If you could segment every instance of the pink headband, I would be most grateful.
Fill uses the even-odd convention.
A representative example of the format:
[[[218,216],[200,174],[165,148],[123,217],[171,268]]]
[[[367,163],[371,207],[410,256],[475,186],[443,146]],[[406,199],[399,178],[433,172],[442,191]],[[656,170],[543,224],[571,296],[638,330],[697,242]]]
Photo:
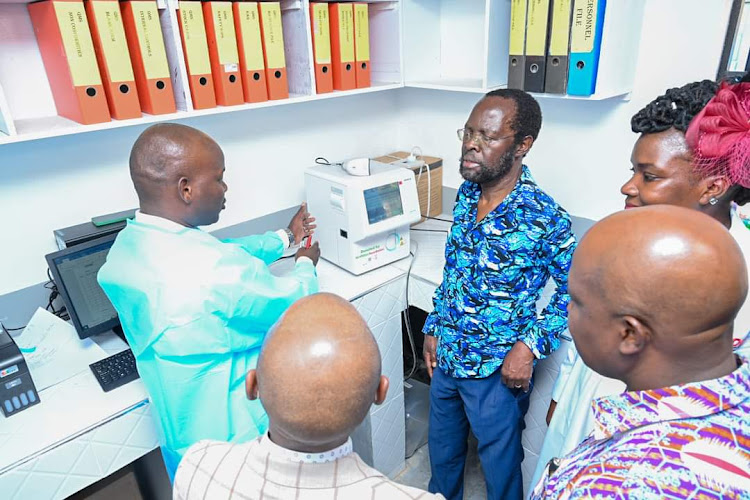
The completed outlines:
[[[723,82],[716,94],[698,115],[693,118],[686,133],[687,142],[693,151],[696,172],[703,177],[714,175],[722,175],[734,183],[750,189],[750,83],[740,83],[733,85]]]

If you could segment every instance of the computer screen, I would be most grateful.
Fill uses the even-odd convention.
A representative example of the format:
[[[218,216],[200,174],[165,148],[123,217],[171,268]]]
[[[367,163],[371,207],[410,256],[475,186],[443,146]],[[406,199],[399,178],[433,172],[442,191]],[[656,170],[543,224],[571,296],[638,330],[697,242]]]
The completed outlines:
[[[115,240],[116,234],[112,234],[47,255],[46,258],[54,280],[80,338],[85,338],[111,329],[119,324],[117,313],[97,281],[97,273],[105,261],[110,248]]]
[[[364,190],[364,196],[369,223],[372,224],[403,214],[403,206],[398,182],[394,182],[388,184],[369,189]]]

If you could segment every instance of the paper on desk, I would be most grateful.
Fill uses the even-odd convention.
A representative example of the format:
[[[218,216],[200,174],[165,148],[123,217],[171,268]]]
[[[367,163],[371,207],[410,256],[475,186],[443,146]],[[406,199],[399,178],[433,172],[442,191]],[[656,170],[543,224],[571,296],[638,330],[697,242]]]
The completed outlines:
[[[70,324],[42,308],[38,308],[25,328],[22,334],[14,338],[26,361],[37,391],[41,391],[67,379],[85,370],[90,370],[88,365],[106,357],[106,352],[90,339],[80,339],[74,327]]]

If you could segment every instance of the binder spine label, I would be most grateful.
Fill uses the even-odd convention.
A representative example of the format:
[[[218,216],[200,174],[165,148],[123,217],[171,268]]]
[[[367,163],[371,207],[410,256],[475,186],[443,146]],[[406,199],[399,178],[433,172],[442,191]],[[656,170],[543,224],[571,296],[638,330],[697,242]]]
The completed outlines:
[[[132,6],[143,64],[147,79],[165,79],[170,77],[169,67],[167,62],[165,49],[156,3],[152,1],[131,1]]]
[[[593,51],[596,31],[597,18],[598,0],[576,0],[571,31],[571,52],[582,52],[587,53]]]
[[[353,38],[354,34],[353,17],[353,10],[351,4],[338,4],[339,14],[339,25],[337,28],[339,31],[340,39],[340,52],[341,62],[354,62],[354,42]]]
[[[356,39],[355,48],[355,56],[357,61],[369,61],[370,57],[369,34],[368,4],[354,4],[355,28],[355,35]]]
[[[279,2],[263,2],[260,4],[264,29],[266,56],[269,68],[281,68],[286,66],[284,48],[280,6]]]
[[[568,56],[568,49],[570,30],[570,14],[571,0],[552,0],[554,3],[552,17],[552,24],[550,34],[549,55]]]
[[[211,73],[209,56],[207,45],[207,35],[206,35],[201,3],[196,1],[180,2],[179,9],[180,21],[182,25],[185,48],[185,54],[190,73],[194,75],[203,75]]]
[[[509,55],[524,55],[524,48],[527,4],[527,0],[512,0],[511,7]]]
[[[260,21],[258,15],[258,7],[256,2],[242,2],[237,5],[240,13],[240,22],[241,42],[244,48],[245,61],[246,69],[251,71],[264,69],[263,53],[260,30]]]
[[[528,8],[528,17],[525,54],[528,56],[545,56],[546,48],[547,22],[548,16],[549,0],[530,0]]]
[[[225,66],[225,71],[237,71],[239,62],[239,57],[236,40],[231,3],[229,2],[211,2],[215,28],[218,55],[220,64]]]
[[[327,4],[315,4],[313,7],[313,18],[312,23],[314,32],[313,35],[313,40],[315,47],[315,62],[318,64],[331,64],[330,27]]]
[[[118,1],[100,1],[94,0],[92,5],[99,33],[100,41],[110,80],[114,82],[133,81],[134,77],[128,49]]]
[[[101,85],[101,79],[98,69],[92,40],[88,25],[83,2],[55,2],[54,6],[58,24],[61,34],[64,48],[74,87],[85,86]]]

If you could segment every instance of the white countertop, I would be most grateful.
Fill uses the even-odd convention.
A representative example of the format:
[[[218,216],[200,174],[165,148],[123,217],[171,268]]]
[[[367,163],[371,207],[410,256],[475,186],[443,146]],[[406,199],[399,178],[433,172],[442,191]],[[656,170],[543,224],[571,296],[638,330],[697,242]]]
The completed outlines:
[[[3,451],[0,461],[0,474],[29,460],[65,442],[108,422],[146,402],[148,397],[144,385],[140,379],[129,383],[115,391],[104,393],[88,366],[82,366],[80,372],[71,378],[41,391],[39,395],[40,403],[10,417],[0,416],[0,447]],[[113,332],[95,336],[94,340],[110,355],[128,348],[126,344]]]
[[[349,301],[354,300],[379,287],[404,275],[408,268],[409,258],[381,267],[357,276],[321,258],[316,266],[320,285],[320,291],[333,293],[340,296]],[[289,273],[294,267],[294,258],[286,258],[271,264],[271,271],[278,276]]]
[[[411,276],[422,280],[437,286],[442,282],[445,259],[445,245],[448,232],[451,226],[450,222],[434,220],[427,220],[419,224],[415,225],[410,233],[411,249],[415,256],[415,260],[411,270]],[[408,272],[409,260],[402,260],[394,265]],[[453,219],[451,214],[440,214],[439,219]]]

